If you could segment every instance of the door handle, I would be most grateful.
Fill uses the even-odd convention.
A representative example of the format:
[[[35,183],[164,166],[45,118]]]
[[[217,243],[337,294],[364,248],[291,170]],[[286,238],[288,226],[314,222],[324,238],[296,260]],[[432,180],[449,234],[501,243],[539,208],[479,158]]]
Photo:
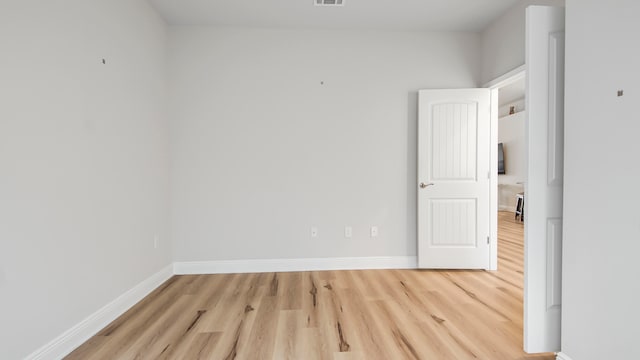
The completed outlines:
[[[429,186],[431,186],[435,185],[434,183],[430,183],[424,184],[426,183],[420,183],[419,187],[423,189]]]

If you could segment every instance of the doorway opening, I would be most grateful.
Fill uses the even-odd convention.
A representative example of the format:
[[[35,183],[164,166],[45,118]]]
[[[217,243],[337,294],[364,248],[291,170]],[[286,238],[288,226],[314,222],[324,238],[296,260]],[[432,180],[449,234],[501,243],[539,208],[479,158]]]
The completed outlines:
[[[525,125],[526,110],[525,105],[525,78],[523,77],[498,89],[498,169],[498,187],[497,191],[498,201],[498,211],[514,213],[514,219],[524,223],[524,214],[522,210],[524,201],[524,184],[526,180],[526,158]]]
[[[527,174],[527,147],[525,134],[526,112],[526,73],[525,64],[517,68],[485,85],[491,91],[491,139],[492,157],[491,208],[491,221],[492,225],[491,238],[498,240],[500,223],[508,217],[509,212],[516,221],[516,213],[519,197],[521,202],[521,211],[517,218],[520,225],[524,226],[524,190]],[[494,241],[491,247],[490,270],[498,270],[499,248],[500,241]],[[524,234],[519,242],[524,245]]]
[[[501,241],[496,241],[498,258],[500,259],[499,246],[505,243],[505,237],[520,248],[524,248],[524,227],[525,215],[524,211],[525,193],[525,184],[527,180],[527,150],[525,125],[526,119],[526,73],[524,68],[519,68],[499,79],[493,84],[488,86],[492,92],[492,123],[498,132],[491,147],[496,149],[497,163],[493,170],[497,173],[497,182],[493,189],[496,193],[497,201],[496,215],[497,219],[497,236]],[[524,268],[514,269],[523,272]]]

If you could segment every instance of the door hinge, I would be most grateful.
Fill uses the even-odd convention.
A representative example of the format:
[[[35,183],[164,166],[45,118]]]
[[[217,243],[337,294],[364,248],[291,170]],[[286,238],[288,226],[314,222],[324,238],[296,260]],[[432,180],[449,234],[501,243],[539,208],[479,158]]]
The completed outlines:
[[[490,244],[490,236],[487,236],[487,244]]]
[[[490,179],[491,179],[491,174],[490,170],[487,174],[487,178]]]

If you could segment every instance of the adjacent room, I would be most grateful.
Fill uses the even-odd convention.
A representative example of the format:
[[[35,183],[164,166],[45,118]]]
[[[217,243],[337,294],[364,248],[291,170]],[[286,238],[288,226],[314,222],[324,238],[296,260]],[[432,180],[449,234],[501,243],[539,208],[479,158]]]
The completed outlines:
[[[640,182],[638,124],[631,110],[638,101],[640,51],[634,48],[640,4],[631,0],[397,0],[236,0],[231,2],[194,0],[0,0],[0,359],[494,359],[583,360],[640,358],[635,342],[640,315],[635,304],[640,294],[634,255],[640,251],[640,231],[635,210],[640,194],[629,185]]]

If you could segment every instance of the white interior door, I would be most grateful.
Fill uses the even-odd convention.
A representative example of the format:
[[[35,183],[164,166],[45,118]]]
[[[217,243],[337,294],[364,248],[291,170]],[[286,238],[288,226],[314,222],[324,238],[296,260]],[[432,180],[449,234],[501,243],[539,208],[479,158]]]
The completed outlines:
[[[527,71],[526,100],[527,116],[525,124],[528,154],[528,173],[525,188],[525,241],[524,350],[531,353],[560,351],[562,228],[564,132],[564,8],[540,6],[530,6],[526,14],[526,61]]]
[[[423,90],[419,92],[418,157],[418,263],[420,268],[485,269],[489,268],[490,174],[490,94],[489,89],[448,89],[444,90]]]

